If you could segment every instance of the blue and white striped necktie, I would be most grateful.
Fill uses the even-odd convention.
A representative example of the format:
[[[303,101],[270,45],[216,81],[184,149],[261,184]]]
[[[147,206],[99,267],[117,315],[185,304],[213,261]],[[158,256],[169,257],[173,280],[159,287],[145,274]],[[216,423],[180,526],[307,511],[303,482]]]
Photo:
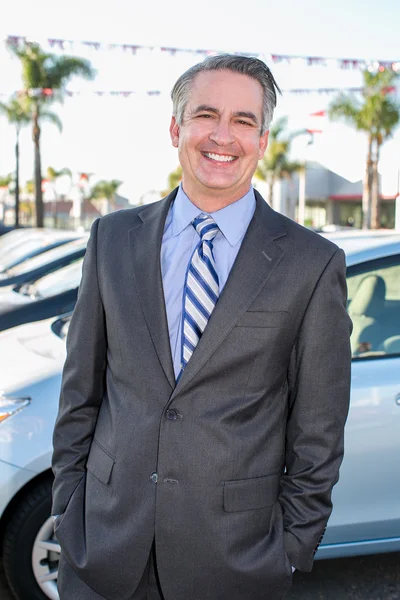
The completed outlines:
[[[189,262],[183,294],[182,338],[181,359],[181,371],[178,377],[179,378],[191,357],[206,326],[219,297],[219,280],[213,254],[213,241],[219,229],[213,218],[208,215],[202,214],[191,222],[201,239],[195,249]]]

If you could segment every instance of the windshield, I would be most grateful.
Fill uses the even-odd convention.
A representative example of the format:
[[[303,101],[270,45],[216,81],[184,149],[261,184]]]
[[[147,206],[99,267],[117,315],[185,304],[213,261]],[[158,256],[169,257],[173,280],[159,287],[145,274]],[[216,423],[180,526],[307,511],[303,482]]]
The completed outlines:
[[[18,247],[23,244],[28,240],[39,239],[43,238],[43,232],[36,230],[30,231],[20,230],[16,230],[3,235],[0,238],[0,263],[2,263],[2,259],[7,256],[7,254],[11,252]]]
[[[7,273],[9,277],[25,274],[35,269],[43,266],[75,252],[86,247],[87,243],[87,238],[83,239],[79,239],[46,251],[8,270]]]
[[[29,290],[29,295],[32,295],[39,299],[43,298],[47,298],[78,287],[80,283],[82,272],[83,259],[79,259],[73,263],[37,280],[35,284],[28,286]],[[23,293],[24,286],[19,290]]]
[[[38,254],[44,251],[45,248],[54,244],[61,245],[65,242],[69,241],[68,236],[56,234],[42,234],[42,236],[27,239],[22,243],[21,243],[11,250],[4,250],[0,255],[0,271],[4,271],[12,267],[23,260],[25,256],[27,257],[33,253]],[[70,239],[74,237],[72,235]]]
[[[331,236],[325,236],[327,237],[341,248],[342,248],[347,256],[363,250],[375,248],[389,244],[391,242],[400,242],[400,237],[392,234],[390,237],[384,236],[376,237],[372,236],[342,237],[338,238]]]
[[[22,228],[10,231],[0,236],[0,254],[2,254],[4,250],[10,249],[29,238],[39,237],[43,237],[43,230],[35,228]]]

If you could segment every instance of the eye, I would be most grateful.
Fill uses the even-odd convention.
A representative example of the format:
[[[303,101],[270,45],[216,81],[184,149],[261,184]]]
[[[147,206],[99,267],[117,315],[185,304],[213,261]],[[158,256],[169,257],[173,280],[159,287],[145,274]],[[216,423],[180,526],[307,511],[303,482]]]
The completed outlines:
[[[203,113],[205,114],[201,114],[197,115],[197,118],[204,118],[208,119],[213,117],[211,116],[213,115],[209,114]]]
[[[235,122],[241,125],[245,125],[253,127],[253,123],[243,120],[238,120]]]

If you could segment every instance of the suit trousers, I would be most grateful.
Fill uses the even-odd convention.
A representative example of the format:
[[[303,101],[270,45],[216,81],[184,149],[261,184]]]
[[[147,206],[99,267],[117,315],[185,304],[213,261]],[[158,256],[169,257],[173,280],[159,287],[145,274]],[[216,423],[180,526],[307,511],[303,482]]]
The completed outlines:
[[[58,584],[60,600],[107,600],[98,594],[84,582],[80,579],[61,553],[59,567]],[[154,543],[149,558],[142,577],[138,586],[129,600],[165,600],[161,590],[157,571],[155,551]]]

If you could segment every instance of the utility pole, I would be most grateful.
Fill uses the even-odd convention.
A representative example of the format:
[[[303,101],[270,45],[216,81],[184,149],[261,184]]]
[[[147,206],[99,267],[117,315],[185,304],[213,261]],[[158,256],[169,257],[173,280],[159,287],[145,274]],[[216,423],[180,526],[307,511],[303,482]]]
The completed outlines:
[[[398,175],[397,182],[397,195],[395,201],[395,230],[399,232],[400,232],[400,168],[398,168],[397,175]]]
[[[299,195],[298,212],[297,221],[300,225],[304,225],[305,221],[306,194],[306,183],[307,161],[307,151],[308,147],[314,143],[314,131],[305,129],[307,130],[295,133],[297,135],[305,134],[309,135],[309,140],[307,143],[304,154],[304,167],[299,173]]]

